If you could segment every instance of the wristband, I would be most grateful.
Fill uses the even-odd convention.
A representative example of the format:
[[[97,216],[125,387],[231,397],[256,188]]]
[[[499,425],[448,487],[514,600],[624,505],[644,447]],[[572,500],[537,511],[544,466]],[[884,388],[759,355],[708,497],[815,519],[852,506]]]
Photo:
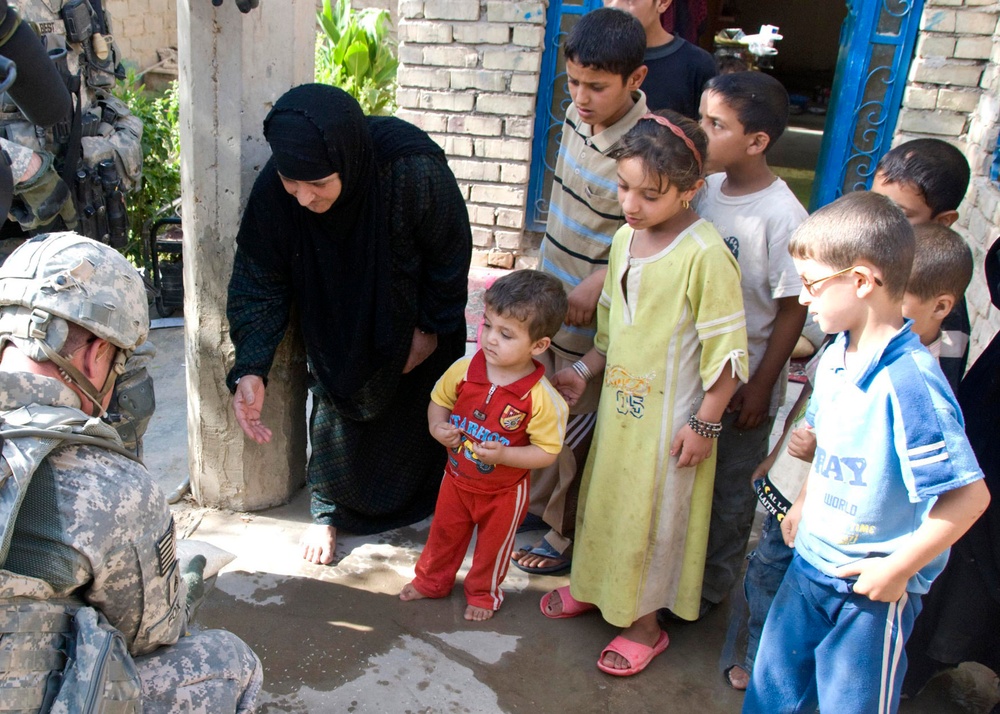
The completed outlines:
[[[586,383],[592,380],[594,376],[592,372],[582,360],[578,360],[570,366]]]
[[[722,429],[722,422],[710,422],[699,419],[695,414],[691,414],[688,421],[690,428],[698,435],[704,438],[715,439],[720,436]]]

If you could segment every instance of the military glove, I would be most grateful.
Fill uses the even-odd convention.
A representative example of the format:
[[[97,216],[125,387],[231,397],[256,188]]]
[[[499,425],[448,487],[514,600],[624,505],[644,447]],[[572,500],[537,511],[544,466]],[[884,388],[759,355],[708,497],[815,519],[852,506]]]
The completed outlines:
[[[193,619],[196,610],[205,594],[204,575],[204,570],[207,562],[205,556],[198,554],[182,567],[181,576],[187,585],[187,597],[186,606],[189,621]]]
[[[26,181],[14,186],[14,196],[10,210],[11,217],[19,223],[24,230],[31,231],[48,225],[60,215],[67,229],[76,228],[77,216],[70,190],[53,166],[53,156],[46,152],[37,152],[42,158],[43,164],[36,174]]]

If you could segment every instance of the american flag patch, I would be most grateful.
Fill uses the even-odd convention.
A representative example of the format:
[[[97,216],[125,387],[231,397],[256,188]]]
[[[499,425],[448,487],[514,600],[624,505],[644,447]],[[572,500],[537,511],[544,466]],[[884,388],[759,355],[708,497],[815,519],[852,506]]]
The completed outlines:
[[[167,575],[173,567],[176,560],[175,545],[175,525],[172,516],[165,534],[156,543],[158,558],[159,575],[163,577]]]

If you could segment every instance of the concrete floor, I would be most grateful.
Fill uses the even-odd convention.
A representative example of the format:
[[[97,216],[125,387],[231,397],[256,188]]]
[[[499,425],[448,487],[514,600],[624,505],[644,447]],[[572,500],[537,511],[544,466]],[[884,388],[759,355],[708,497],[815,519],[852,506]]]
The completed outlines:
[[[697,712],[704,714],[740,711],[742,695],[727,688],[721,675],[720,655],[726,636],[727,606],[719,607],[699,623],[670,625],[671,647],[637,677],[617,679],[601,673],[594,665],[601,650],[617,633],[595,613],[571,620],[548,620],[539,613],[538,600],[545,591],[568,582],[566,577],[530,576],[512,568],[505,584],[508,599],[491,622],[472,624],[462,618],[465,604],[460,587],[448,599],[402,603],[395,595],[410,578],[430,521],[375,536],[341,538],[335,567],[312,566],[299,559],[297,541],[309,521],[307,495],[301,492],[286,506],[250,515],[218,511],[183,502],[174,508],[181,534],[209,542],[237,556],[223,571],[198,616],[200,626],[228,628],[246,640],[258,653],[266,670],[261,712],[553,712]],[[146,437],[147,464],[167,493],[187,474],[182,329],[172,328],[152,332],[159,352],[152,368],[159,406]],[[986,712],[996,700],[997,679],[981,667],[965,667],[937,679],[915,701],[903,703],[902,712],[912,714]],[[538,533],[519,536],[524,543]]]

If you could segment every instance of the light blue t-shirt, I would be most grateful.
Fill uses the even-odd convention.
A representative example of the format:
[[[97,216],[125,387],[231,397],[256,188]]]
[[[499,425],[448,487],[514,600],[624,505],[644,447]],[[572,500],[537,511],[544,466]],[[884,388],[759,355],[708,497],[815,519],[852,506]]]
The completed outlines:
[[[937,363],[910,328],[909,320],[879,353],[865,357],[850,369],[844,366],[849,333],[840,333],[821,358],[806,419],[815,429],[818,444],[808,482],[806,499],[795,545],[802,558],[821,571],[834,577],[837,568],[864,558],[891,555],[923,524],[938,495],[984,478],[966,438],[961,411]],[[911,577],[906,590],[919,594],[926,592],[947,561],[947,550]]]

